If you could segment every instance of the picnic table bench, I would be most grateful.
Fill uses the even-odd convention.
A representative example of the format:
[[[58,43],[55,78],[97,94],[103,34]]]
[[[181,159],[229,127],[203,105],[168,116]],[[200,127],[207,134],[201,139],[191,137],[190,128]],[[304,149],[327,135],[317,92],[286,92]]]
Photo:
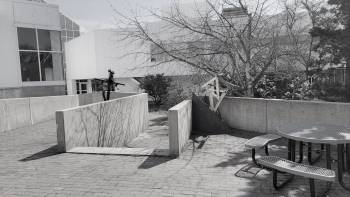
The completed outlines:
[[[268,145],[269,143],[279,139],[281,138],[281,136],[273,134],[264,134],[266,135],[257,136],[253,138],[246,141],[245,146],[246,148],[250,148],[252,152],[251,151],[252,155],[251,155],[253,163],[257,165],[259,164],[256,161],[255,155],[256,153],[256,149],[266,148],[265,149],[265,154],[268,155],[269,155],[268,149]]]
[[[310,190],[311,197],[316,196],[315,185],[315,179],[322,180],[327,182],[327,186],[325,191],[319,196],[322,196],[328,192],[332,183],[336,181],[336,174],[333,170],[320,167],[312,166],[295,162],[275,156],[264,156],[258,159],[257,158],[257,163],[272,170],[273,172],[273,185],[276,190],[280,189],[282,187],[292,180],[293,176],[296,175],[304,177],[309,178]],[[279,172],[284,172],[292,175],[291,177],[280,184],[278,184],[278,178],[277,176]]]

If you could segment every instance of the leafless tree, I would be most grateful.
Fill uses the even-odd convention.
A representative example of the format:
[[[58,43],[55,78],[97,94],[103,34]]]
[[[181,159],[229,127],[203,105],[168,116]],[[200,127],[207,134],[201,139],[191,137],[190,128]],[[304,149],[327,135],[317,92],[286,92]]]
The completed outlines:
[[[288,51],[289,57],[293,59],[295,64],[295,61],[304,68],[307,79],[308,78],[312,77],[312,70],[316,69],[318,70],[322,69],[322,64],[319,63],[319,55],[315,51],[315,47],[318,43],[319,38],[312,36],[310,32],[314,27],[320,26],[320,22],[324,21],[321,16],[325,16],[323,4],[326,1],[322,0],[292,0],[294,1],[285,2],[285,13],[284,18],[286,31],[287,31],[289,46]]]
[[[244,0],[221,0],[213,1],[207,0],[205,12],[198,7],[194,11],[199,16],[195,17],[187,16],[180,8],[179,4],[174,3],[169,12],[165,13],[161,13],[150,11],[153,17],[156,17],[162,23],[157,23],[156,28],[148,23],[143,23],[139,17],[124,17],[134,29],[125,31],[125,38],[151,44],[150,57],[160,55],[166,57],[156,61],[154,65],[172,62],[178,62],[207,75],[214,76],[218,76],[221,83],[234,90],[236,94],[247,96],[253,96],[256,85],[276,59],[286,55],[284,50],[280,50],[279,38],[283,24],[279,18],[269,12],[268,8],[270,5],[271,0],[258,0],[245,2]]]

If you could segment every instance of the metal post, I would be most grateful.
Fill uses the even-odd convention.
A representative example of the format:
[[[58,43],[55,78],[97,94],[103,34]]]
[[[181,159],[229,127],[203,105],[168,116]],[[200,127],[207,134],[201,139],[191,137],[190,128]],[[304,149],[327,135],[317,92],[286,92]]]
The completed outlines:
[[[292,140],[289,139],[288,142],[288,160],[291,160],[292,153],[291,152],[292,148],[291,143],[292,145]]]
[[[252,150],[252,160],[255,165],[259,166],[259,165],[256,160],[255,157],[255,152],[256,152],[254,148]]]
[[[312,164],[312,143],[307,143],[308,149],[308,160],[309,164]]]
[[[265,148],[265,152],[266,156],[269,156],[268,145],[264,145],[266,146],[263,148]]]
[[[346,144],[346,164],[347,172],[350,173],[350,144]]]
[[[331,154],[331,147],[328,143],[326,146],[326,159],[327,169],[331,169],[331,161],[332,163]]]
[[[292,154],[291,159],[294,163],[295,162],[296,156],[296,149],[295,151],[296,147],[296,141],[294,140],[292,140],[291,145],[292,150],[291,148]]]
[[[300,141],[299,144],[299,159],[298,163],[302,163],[303,161],[303,156],[304,158],[303,153],[303,146],[304,146],[303,142]]]
[[[311,197],[315,197],[316,196],[315,189],[315,184],[314,179],[309,179],[310,189],[310,191]]]

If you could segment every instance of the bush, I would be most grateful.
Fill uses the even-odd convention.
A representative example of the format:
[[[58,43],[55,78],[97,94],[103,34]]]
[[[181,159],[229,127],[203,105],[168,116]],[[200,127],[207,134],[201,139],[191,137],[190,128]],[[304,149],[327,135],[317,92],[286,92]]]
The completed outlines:
[[[264,98],[269,98],[295,100],[309,100],[313,98],[313,96],[310,85],[308,81],[302,73],[281,73],[275,74],[276,73],[264,76],[258,83],[255,88],[255,97]]]
[[[164,74],[159,74],[155,75],[149,75],[145,76],[141,83],[140,87],[145,90],[148,95],[151,96],[156,106],[159,107],[167,100],[168,94],[169,89],[171,80],[165,77]]]

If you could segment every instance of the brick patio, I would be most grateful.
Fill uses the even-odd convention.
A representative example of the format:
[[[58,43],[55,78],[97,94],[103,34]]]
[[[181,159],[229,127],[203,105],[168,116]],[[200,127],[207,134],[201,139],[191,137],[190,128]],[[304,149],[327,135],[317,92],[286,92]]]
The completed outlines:
[[[245,166],[250,163],[250,152],[244,149],[244,142],[255,134],[237,131],[231,135],[222,135],[210,136],[202,146],[195,143],[190,145],[181,158],[175,159],[163,157],[142,157],[72,154],[56,154],[56,133],[54,120],[29,127],[6,132],[0,134],[0,196],[238,196],[242,197],[249,196],[309,196],[308,180],[298,177],[286,188],[277,192],[272,188],[272,178],[270,173],[264,170],[260,171],[256,177],[241,171],[236,176],[235,173]],[[336,182],[328,196],[349,196],[350,193],[345,191]],[[283,154],[286,149],[286,142],[282,140],[272,146],[273,154]],[[160,138],[154,141],[165,139],[163,130]],[[142,147],[142,140],[138,140],[137,145]],[[149,143],[145,141],[145,146],[150,146]],[[317,164],[324,166],[324,162]],[[167,142],[158,142],[163,145]]]

